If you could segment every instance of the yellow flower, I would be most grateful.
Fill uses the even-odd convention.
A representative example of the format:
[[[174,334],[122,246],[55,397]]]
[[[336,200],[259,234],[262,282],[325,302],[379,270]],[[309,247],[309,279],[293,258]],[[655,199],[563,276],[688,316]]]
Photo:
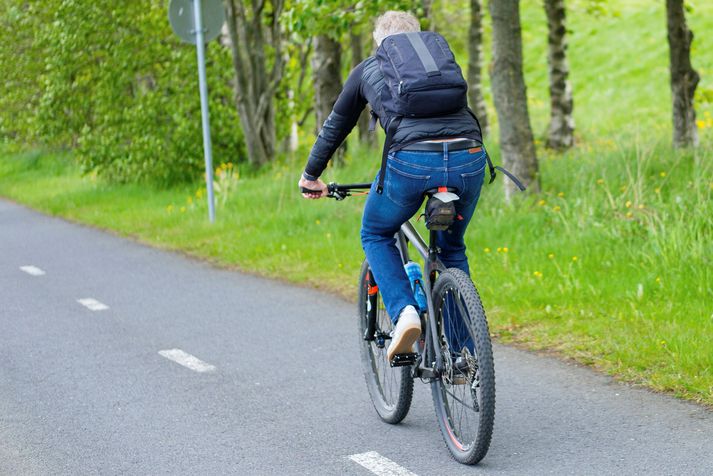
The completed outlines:
[[[700,129],[704,129],[706,126],[706,121],[702,120],[696,120],[697,127]]]
[[[549,253],[548,256],[549,259],[554,259],[555,256],[554,253]]]
[[[572,259],[573,263],[574,262],[578,261],[578,257],[577,256],[573,256]]]
[[[660,177],[666,177],[667,173],[664,171],[663,171],[659,173]]]
[[[539,205],[537,206],[544,206],[546,203],[546,201],[542,199],[540,200],[539,200],[537,204]]]
[[[656,194],[660,194],[661,190],[661,189],[657,187],[658,188],[654,188],[656,189],[654,190]],[[713,185],[712,183],[712,187],[713,189]]]
[[[503,247],[503,250],[502,248],[503,253],[508,253],[509,250],[508,247]]]
[[[560,206],[555,206],[551,209],[555,212],[559,212],[561,210]]]
[[[186,211],[186,207],[184,206],[183,206],[180,208],[180,212],[183,213],[187,212]]]
[[[627,200],[625,204],[626,208],[630,208],[632,204],[632,202],[628,200]]]
[[[498,247],[496,251],[498,252],[502,252],[502,247]]]
[[[543,277],[543,273],[539,272],[541,271],[536,271],[532,274],[537,278],[541,278]]]
[[[644,209],[645,207],[645,205],[643,204],[639,204],[638,207],[638,209]]]
[[[657,277],[655,281],[660,284],[661,282],[661,278],[659,277]]]
[[[316,221],[315,219],[315,224],[319,225],[321,222],[318,218]]]
[[[660,343],[661,346],[666,346],[666,344],[667,344],[665,340],[661,340]]]
[[[565,193],[564,195],[564,192],[560,192],[556,195],[561,198],[564,197]]]
[[[605,180],[604,182],[604,179],[600,179],[602,178],[599,179],[595,182],[600,185],[604,184]]]
[[[626,213],[626,217],[628,218],[632,218],[633,217],[633,213],[630,211]]]
[[[486,247],[485,249],[484,247],[484,252],[486,253],[490,253],[491,251],[492,250],[488,247]]]
[[[172,213],[174,208],[174,206],[173,205],[169,205],[166,207],[166,211],[169,213]]]

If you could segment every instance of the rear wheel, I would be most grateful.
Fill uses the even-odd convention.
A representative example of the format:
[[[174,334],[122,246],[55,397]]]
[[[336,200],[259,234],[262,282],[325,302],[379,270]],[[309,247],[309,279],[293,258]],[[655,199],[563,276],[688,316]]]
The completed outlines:
[[[387,359],[387,350],[393,325],[382,302],[378,288],[375,284],[368,264],[365,260],[362,266],[359,280],[358,301],[358,310],[360,349],[363,372],[371,399],[376,410],[381,419],[388,423],[399,423],[408,414],[413,394],[413,380],[411,374],[411,367],[391,367]]]
[[[444,440],[454,459],[465,464],[475,464],[485,456],[489,448],[494,423],[495,401],[495,380],[492,347],[485,315],[480,298],[469,276],[459,269],[450,268],[439,276],[433,291],[434,308],[439,331],[440,352],[443,357],[445,369],[441,377],[432,381],[432,395],[440,429]]]

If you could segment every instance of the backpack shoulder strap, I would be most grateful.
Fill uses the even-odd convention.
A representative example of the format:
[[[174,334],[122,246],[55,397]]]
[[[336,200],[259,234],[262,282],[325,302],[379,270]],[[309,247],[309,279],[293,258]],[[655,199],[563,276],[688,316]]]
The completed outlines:
[[[402,119],[402,116],[395,116],[390,121],[386,129],[386,136],[382,154],[382,158],[377,187],[377,193],[382,195],[383,191],[384,179],[386,169],[388,154],[392,144],[395,133]]]

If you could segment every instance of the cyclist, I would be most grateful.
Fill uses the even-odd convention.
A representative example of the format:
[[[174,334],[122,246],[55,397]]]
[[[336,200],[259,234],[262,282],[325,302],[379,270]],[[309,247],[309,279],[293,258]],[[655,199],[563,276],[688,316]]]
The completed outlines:
[[[375,179],[365,205],[361,231],[362,245],[387,311],[395,327],[387,354],[389,361],[396,354],[411,352],[412,346],[421,333],[421,324],[414,295],[395,243],[395,234],[401,225],[418,211],[425,191],[438,187],[451,187],[458,190],[459,199],[455,202],[458,220],[449,230],[437,232],[436,243],[440,250],[439,257],[447,267],[456,267],[469,274],[468,263],[465,252],[464,233],[475,209],[483,182],[486,159],[480,128],[474,115],[465,106],[454,112],[430,117],[401,117],[388,145],[388,159]],[[378,112],[381,125],[388,127],[392,120],[382,101],[388,101],[390,92],[377,56],[367,58],[352,70],[330,114],[324,123],[313,146],[298,186],[316,191],[302,194],[307,199],[317,199],[327,195],[327,185],[319,178],[329,160],[356,124],[361,113],[368,103],[373,113]],[[377,47],[390,35],[420,31],[419,20],[410,13],[399,11],[390,11],[377,18],[373,34]],[[383,172],[383,194],[380,180]],[[435,94],[431,101],[440,101]]]

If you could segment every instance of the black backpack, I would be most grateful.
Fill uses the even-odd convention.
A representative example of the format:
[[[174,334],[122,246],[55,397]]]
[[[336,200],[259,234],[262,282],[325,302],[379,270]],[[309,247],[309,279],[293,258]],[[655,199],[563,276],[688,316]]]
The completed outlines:
[[[384,78],[385,86],[382,90],[382,110],[374,112],[382,117],[382,121],[386,132],[380,175],[377,192],[382,193],[387,158],[394,135],[403,117],[431,117],[454,113],[467,107],[467,83],[446,40],[438,33],[427,31],[395,34],[385,38],[377,49],[375,55]],[[387,125],[383,122],[385,118],[389,118]]]
[[[396,34],[386,37],[376,51],[376,57],[385,81],[385,88],[382,93],[382,107],[389,115],[411,117],[430,117],[457,112],[467,106],[467,83],[446,40],[438,33],[426,31]]]

